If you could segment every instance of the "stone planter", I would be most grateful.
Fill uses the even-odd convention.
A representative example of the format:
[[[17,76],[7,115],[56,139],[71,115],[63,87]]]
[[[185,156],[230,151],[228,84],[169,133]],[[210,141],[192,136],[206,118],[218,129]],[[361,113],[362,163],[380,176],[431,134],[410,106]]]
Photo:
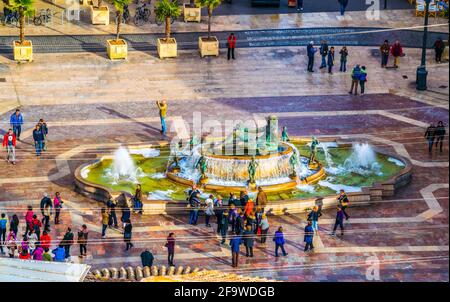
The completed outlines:
[[[92,6],[90,6],[90,11],[91,21],[93,25],[109,25],[109,10],[108,6],[103,6],[96,8]]]
[[[112,40],[107,40],[107,52],[108,56],[111,60],[122,59],[127,59],[127,43],[122,39],[117,40],[115,39],[110,39]]]
[[[218,56],[219,54],[219,43],[218,39],[214,36],[211,36],[209,40],[207,37],[199,37],[199,48],[201,56],[201,57],[208,56]]]
[[[201,22],[201,8],[199,7],[190,7],[190,5],[188,4],[184,4],[183,14],[184,16],[184,21],[187,22]]]
[[[157,48],[159,56],[162,60],[164,58],[177,57],[177,43],[175,39],[171,37],[168,41],[164,38],[158,38],[157,41]]]
[[[20,44],[20,41],[13,41],[14,56],[14,60],[17,61],[30,61],[30,63],[33,59],[33,53],[32,42],[29,40],[25,40],[23,44]]]

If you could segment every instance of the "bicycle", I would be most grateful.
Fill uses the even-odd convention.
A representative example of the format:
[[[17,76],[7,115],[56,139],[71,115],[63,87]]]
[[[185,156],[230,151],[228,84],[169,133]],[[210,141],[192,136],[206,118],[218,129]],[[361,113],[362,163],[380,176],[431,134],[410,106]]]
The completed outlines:
[[[144,5],[137,7],[135,16],[134,17],[134,24],[137,26],[141,26],[145,23],[150,22],[150,18],[151,12],[149,8],[146,4],[142,4]]]
[[[19,15],[17,11],[12,11],[6,8],[4,10],[4,16],[5,16],[3,21],[4,25],[9,24],[9,25],[13,25],[16,27],[18,26],[19,20]]]
[[[36,26],[41,26],[39,25],[45,24],[51,21],[52,13],[50,9],[41,9],[39,15],[34,17],[33,22]]]

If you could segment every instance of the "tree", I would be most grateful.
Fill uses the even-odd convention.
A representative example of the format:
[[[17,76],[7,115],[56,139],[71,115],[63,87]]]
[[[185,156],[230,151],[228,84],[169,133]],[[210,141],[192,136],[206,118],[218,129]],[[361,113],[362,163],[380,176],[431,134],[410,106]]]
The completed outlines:
[[[161,22],[165,22],[165,31],[166,41],[169,41],[171,32],[171,19],[173,18],[177,18],[181,13],[181,11],[176,0],[160,0],[156,5],[155,10],[156,18]]]
[[[116,37],[116,41],[120,40],[119,39],[120,29],[122,21],[122,18],[125,6],[127,6],[130,4],[131,0],[113,0],[113,3],[115,7],[116,11],[117,20]]]
[[[19,12],[19,26],[20,30],[19,37],[20,44],[23,44],[25,40],[24,30],[25,24],[25,16],[31,17],[33,15],[34,9],[34,0],[11,0],[10,4],[6,6],[10,9],[10,10]]]
[[[208,40],[210,39],[211,33],[211,22],[212,14],[213,10],[221,4],[221,0],[197,0],[197,2],[200,6],[201,7],[206,7],[208,12]]]

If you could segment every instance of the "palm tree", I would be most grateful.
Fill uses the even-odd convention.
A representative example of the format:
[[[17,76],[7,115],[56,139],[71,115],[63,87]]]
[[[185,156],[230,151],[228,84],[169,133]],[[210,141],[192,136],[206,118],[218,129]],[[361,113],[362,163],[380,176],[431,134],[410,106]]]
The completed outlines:
[[[18,11],[19,15],[19,24],[20,30],[19,37],[19,41],[21,45],[24,43],[25,39],[24,31],[25,23],[25,16],[27,16],[31,17],[34,11],[34,0],[11,0],[10,4],[6,6],[11,10],[14,11]]]
[[[208,12],[208,40],[210,39],[211,33],[211,22],[212,14],[213,10],[221,4],[221,0],[197,0],[197,3],[202,7],[206,7]]]
[[[160,0],[156,5],[155,10],[156,18],[161,22],[165,21],[165,36],[166,42],[168,42],[170,38],[171,30],[171,18],[177,18],[181,13],[181,11],[176,0]]]
[[[127,6],[130,4],[131,0],[113,0],[113,3],[115,7],[116,11],[117,20],[116,37],[116,41],[120,40],[119,39],[120,29],[122,21],[122,18],[125,6]]]

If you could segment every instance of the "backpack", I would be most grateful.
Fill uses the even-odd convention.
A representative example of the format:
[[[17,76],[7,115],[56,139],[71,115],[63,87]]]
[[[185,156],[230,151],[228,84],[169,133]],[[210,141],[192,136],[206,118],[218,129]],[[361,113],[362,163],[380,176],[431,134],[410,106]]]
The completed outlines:
[[[361,75],[361,70],[358,68],[354,68],[353,71],[352,75],[352,79],[357,80],[359,80]]]

